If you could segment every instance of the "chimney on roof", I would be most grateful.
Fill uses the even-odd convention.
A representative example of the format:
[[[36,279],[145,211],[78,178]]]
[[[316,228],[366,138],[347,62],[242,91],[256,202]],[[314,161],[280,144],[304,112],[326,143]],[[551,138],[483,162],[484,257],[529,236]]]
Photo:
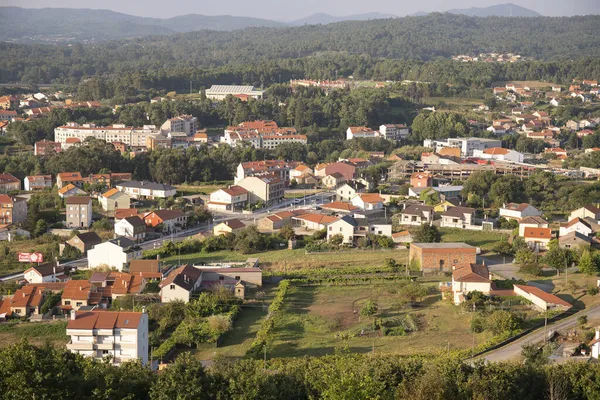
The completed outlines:
[[[76,320],[76,310],[72,310],[71,313],[71,320]]]

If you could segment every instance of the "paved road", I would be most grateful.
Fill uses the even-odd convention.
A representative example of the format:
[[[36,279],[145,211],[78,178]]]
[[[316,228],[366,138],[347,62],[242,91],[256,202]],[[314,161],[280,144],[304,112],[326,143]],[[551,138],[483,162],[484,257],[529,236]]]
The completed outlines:
[[[523,345],[529,343],[536,343],[544,341],[544,332],[565,331],[577,325],[577,318],[583,315],[587,316],[588,320],[595,318],[600,318],[600,304],[587,310],[581,311],[572,316],[548,325],[547,330],[543,327],[505,346],[476,358],[485,360],[488,362],[498,362],[519,359]]]

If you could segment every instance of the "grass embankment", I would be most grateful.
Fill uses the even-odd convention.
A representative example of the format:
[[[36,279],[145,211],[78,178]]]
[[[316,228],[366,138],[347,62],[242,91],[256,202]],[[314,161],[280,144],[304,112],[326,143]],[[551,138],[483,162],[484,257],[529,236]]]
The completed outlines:
[[[66,328],[67,322],[62,321],[56,322],[12,322],[0,324],[0,347],[7,347],[17,342],[23,338],[26,338],[30,344],[41,345],[48,343],[54,346],[63,346],[70,340],[66,333]]]

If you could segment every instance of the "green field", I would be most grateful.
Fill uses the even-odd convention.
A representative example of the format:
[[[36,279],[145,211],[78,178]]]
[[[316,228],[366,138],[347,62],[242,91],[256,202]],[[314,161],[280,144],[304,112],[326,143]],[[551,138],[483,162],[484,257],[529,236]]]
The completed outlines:
[[[392,258],[401,263],[406,263],[408,253],[407,249],[371,251],[345,251],[314,254],[306,254],[305,249],[285,250],[275,250],[259,253],[244,255],[234,251],[220,251],[209,253],[197,253],[185,255],[181,255],[181,262],[197,264],[211,262],[236,261],[244,261],[249,258],[254,257],[259,258],[261,269],[268,271],[279,271],[299,269],[329,267],[333,268],[340,267],[381,267],[387,258]],[[180,256],[174,256],[163,259],[167,263],[177,263]]]
[[[468,230],[456,228],[440,228],[442,242],[463,242],[473,246],[479,247],[483,250],[490,250],[499,242],[508,240],[508,235],[503,233],[491,231],[482,231]]]
[[[230,185],[234,183],[230,181],[224,181],[222,182],[200,182],[198,185],[190,184],[175,185],[177,190],[178,194],[185,195],[205,194],[209,194],[219,189],[228,187]]]
[[[366,286],[324,287],[292,287],[285,301],[282,313],[276,321],[274,331],[274,340],[268,352],[270,357],[319,356],[333,353],[338,349],[346,349],[352,352],[363,353],[371,352],[403,355],[442,351],[448,347],[452,349],[467,349],[471,347],[473,337],[469,330],[470,316],[463,313],[448,301],[442,301],[439,293],[429,295],[417,308],[399,305],[393,282],[380,285]],[[418,331],[402,336],[382,336],[380,330],[372,332],[372,318],[360,317],[358,312],[367,299],[374,299],[380,308],[375,318],[402,318],[409,313],[418,323]],[[475,346],[483,343],[491,337],[489,333],[475,334]],[[431,283],[432,292],[435,292],[436,283]],[[343,338],[353,333],[355,337]]]
[[[62,320],[57,322],[25,322],[27,323],[13,322],[0,324],[0,347],[6,347],[19,341],[23,338],[26,338],[30,344],[41,345],[48,343],[55,346],[64,346],[70,339],[66,334],[66,327],[67,323]]]

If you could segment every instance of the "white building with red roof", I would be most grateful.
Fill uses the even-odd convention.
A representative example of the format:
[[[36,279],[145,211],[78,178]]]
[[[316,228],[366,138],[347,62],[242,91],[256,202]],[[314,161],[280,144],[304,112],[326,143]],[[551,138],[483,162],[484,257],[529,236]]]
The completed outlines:
[[[499,210],[499,216],[503,217],[507,219],[513,219],[520,220],[527,217],[540,216],[543,214],[533,206],[527,203],[509,203],[502,206]]]
[[[241,210],[248,204],[249,196],[249,191],[239,185],[234,185],[227,188],[218,190],[210,194],[210,199],[208,203],[208,209],[216,211],[230,211]]]
[[[72,310],[70,319],[67,323],[66,334],[72,338],[66,346],[72,353],[78,354],[98,360],[102,360],[107,357],[111,357],[111,364],[118,366],[125,362],[138,360],[145,366],[148,362],[148,314],[136,312],[94,311],[79,312]]]
[[[489,295],[492,289],[492,278],[487,266],[478,264],[469,264],[464,266],[453,268],[452,275],[452,286],[453,298],[456,305],[460,304],[465,300],[465,296],[474,291],[480,292],[484,294]]]

